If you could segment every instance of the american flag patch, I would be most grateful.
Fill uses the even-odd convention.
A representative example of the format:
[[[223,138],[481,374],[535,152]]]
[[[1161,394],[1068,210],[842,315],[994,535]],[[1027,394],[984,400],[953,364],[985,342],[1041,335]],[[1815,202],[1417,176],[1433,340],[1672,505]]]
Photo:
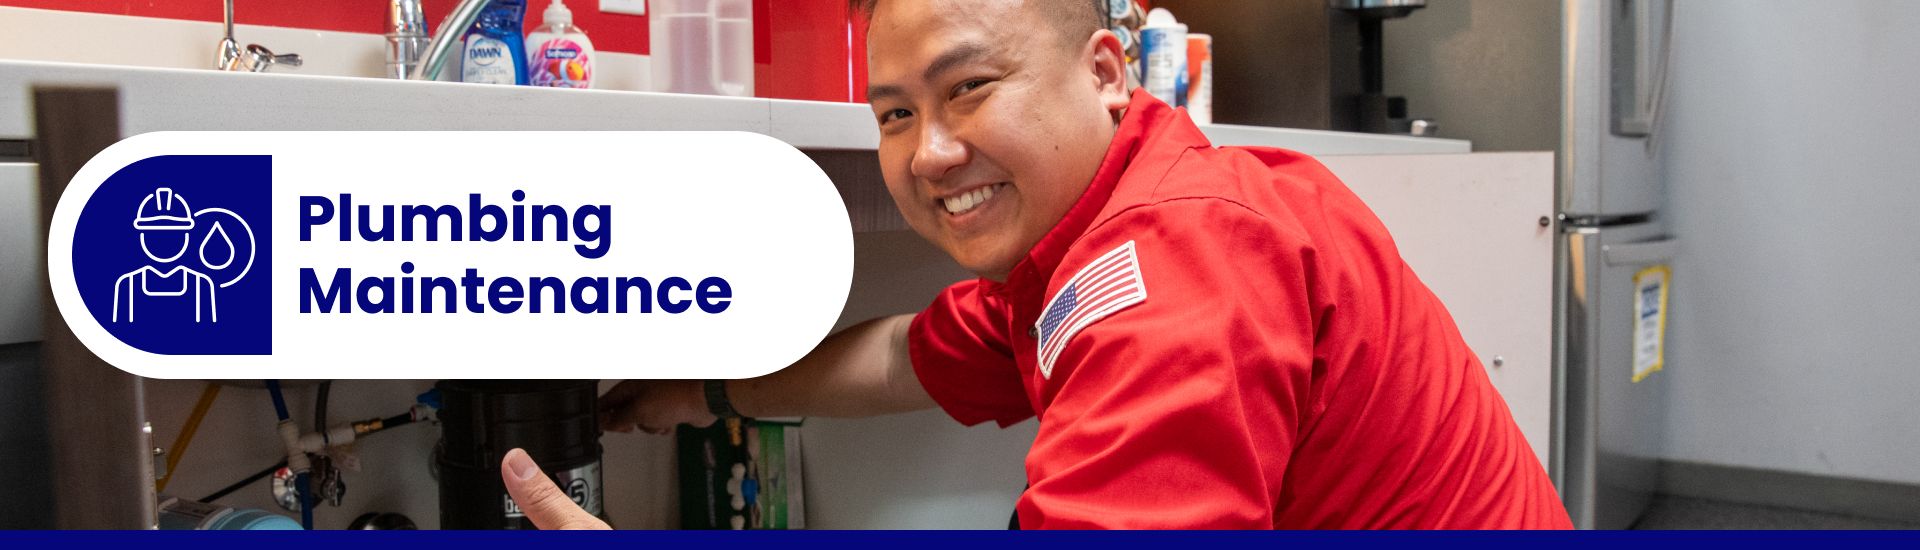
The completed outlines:
[[[1070,339],[1083,328],[1108,315],[1144,301],[1147,296],[1137,258],[1134,241],[1129,241],[1096,259],[1076,273],[1051,299],[1037,323],[1039,368],[1043,376],[1049,378],[1055,361]]]

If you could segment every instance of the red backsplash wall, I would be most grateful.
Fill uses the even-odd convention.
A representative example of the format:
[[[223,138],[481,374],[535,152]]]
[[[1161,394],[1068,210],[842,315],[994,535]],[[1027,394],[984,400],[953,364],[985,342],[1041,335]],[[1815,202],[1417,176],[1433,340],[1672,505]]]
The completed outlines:
[[[384,33],[388,0],[332,0],[310,1],[268,0],[234,0],[235,22],[241,24],[376,34]],[[221,0],[0,0],[0,5],[84,12],[217,22],[223,18]],[[598,0],[573,0],[568,3],[577,25],[587,30],[598,50],[646,55],[648,49],[647,17],[605,13],[598,11]],[[429,26],[438,33],[437,26],[459,1],[455,0],[422,0]],[[534,28],[551,0],[528,0],[527,29]]]
[[[864,39],[852,41],[854,29],[849,27],[846,0],[755,0],[755,52],[757,96],[834,101],[865,101]],[[384,33],[388,0],[334,0],[297,2],[285,0],[234,0],[235,23],[244,24],[374,34]],[[0,6],[4,6],[214,22],[223,20],[221,0],[0,0]],[[568,4],[576,24],[587,31],[598,50],[620,53],[648,54],[648,17],[599,12],[599,0],[572,0]],[[422,0],[429,26],[434,28],[450,12],[458,0]],[[552,0],[527,0],[526,26],[530,30],[539,24],[540,15]]]

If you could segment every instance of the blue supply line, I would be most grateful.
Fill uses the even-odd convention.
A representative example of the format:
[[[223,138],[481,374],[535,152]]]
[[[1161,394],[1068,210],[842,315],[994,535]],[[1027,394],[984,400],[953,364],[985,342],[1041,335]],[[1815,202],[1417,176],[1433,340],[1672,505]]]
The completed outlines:
[[[301,506],[301,523],[304,530],[314,530],[313,507],[313,501],[309,486],[309,473],[300,473],[295,476],[296,490]]]
[[[286,405],[279,383],[277,379],[267,379],[265,383],[273,402],[278,421],[286,421],[290,420],[289,410]]]

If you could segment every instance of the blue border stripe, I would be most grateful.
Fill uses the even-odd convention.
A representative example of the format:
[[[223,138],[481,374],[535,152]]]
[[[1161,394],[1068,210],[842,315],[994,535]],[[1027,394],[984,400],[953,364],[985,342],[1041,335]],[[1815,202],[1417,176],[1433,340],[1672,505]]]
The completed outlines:
[[[126,549],[174,546],[203,548],[222,547],[286,550],[305,548],[336,550],[350,544],[357,550],[388,548],[469,550],[483,548],[547,548],[620,550],[662,548],[677,550],[732,547],[839,548],[911,544],[914,550],[945,548],[1008,550],[1027,548],[1054,550],[1067,546],[1139,547],[1164,548],[1179,546],[1222,548],[1291,546],[1348,550],[1371,547],[1404,550],[1452,547],[1475,549],[1560,550],[1571,548],[1670,547],[1703,550],[1706,546],[1747,548],[1774,546],[1804,550],[1829,550],[1809,546],[1839,544],[1855,547],[1913,548],[1920,544],[1920,531],[1765,531],[1479,532],[1201,532],[801,531],[708,532],[685,531],[542,532],[454,532],[448,531],[386,532],[34,531],[0,532],[0,548],[42,548],[57,545],[127,545]]]

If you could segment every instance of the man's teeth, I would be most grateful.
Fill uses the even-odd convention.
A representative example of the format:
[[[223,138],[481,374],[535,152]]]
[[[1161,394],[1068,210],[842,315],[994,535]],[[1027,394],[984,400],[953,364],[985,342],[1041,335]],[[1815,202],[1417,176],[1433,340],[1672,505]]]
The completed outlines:
[[[982,187],[955,197],[942,199],[943,206],[951,214],[959,214],[971,210],[991,197],[1000,186],[1000,184],[996,184]]]

